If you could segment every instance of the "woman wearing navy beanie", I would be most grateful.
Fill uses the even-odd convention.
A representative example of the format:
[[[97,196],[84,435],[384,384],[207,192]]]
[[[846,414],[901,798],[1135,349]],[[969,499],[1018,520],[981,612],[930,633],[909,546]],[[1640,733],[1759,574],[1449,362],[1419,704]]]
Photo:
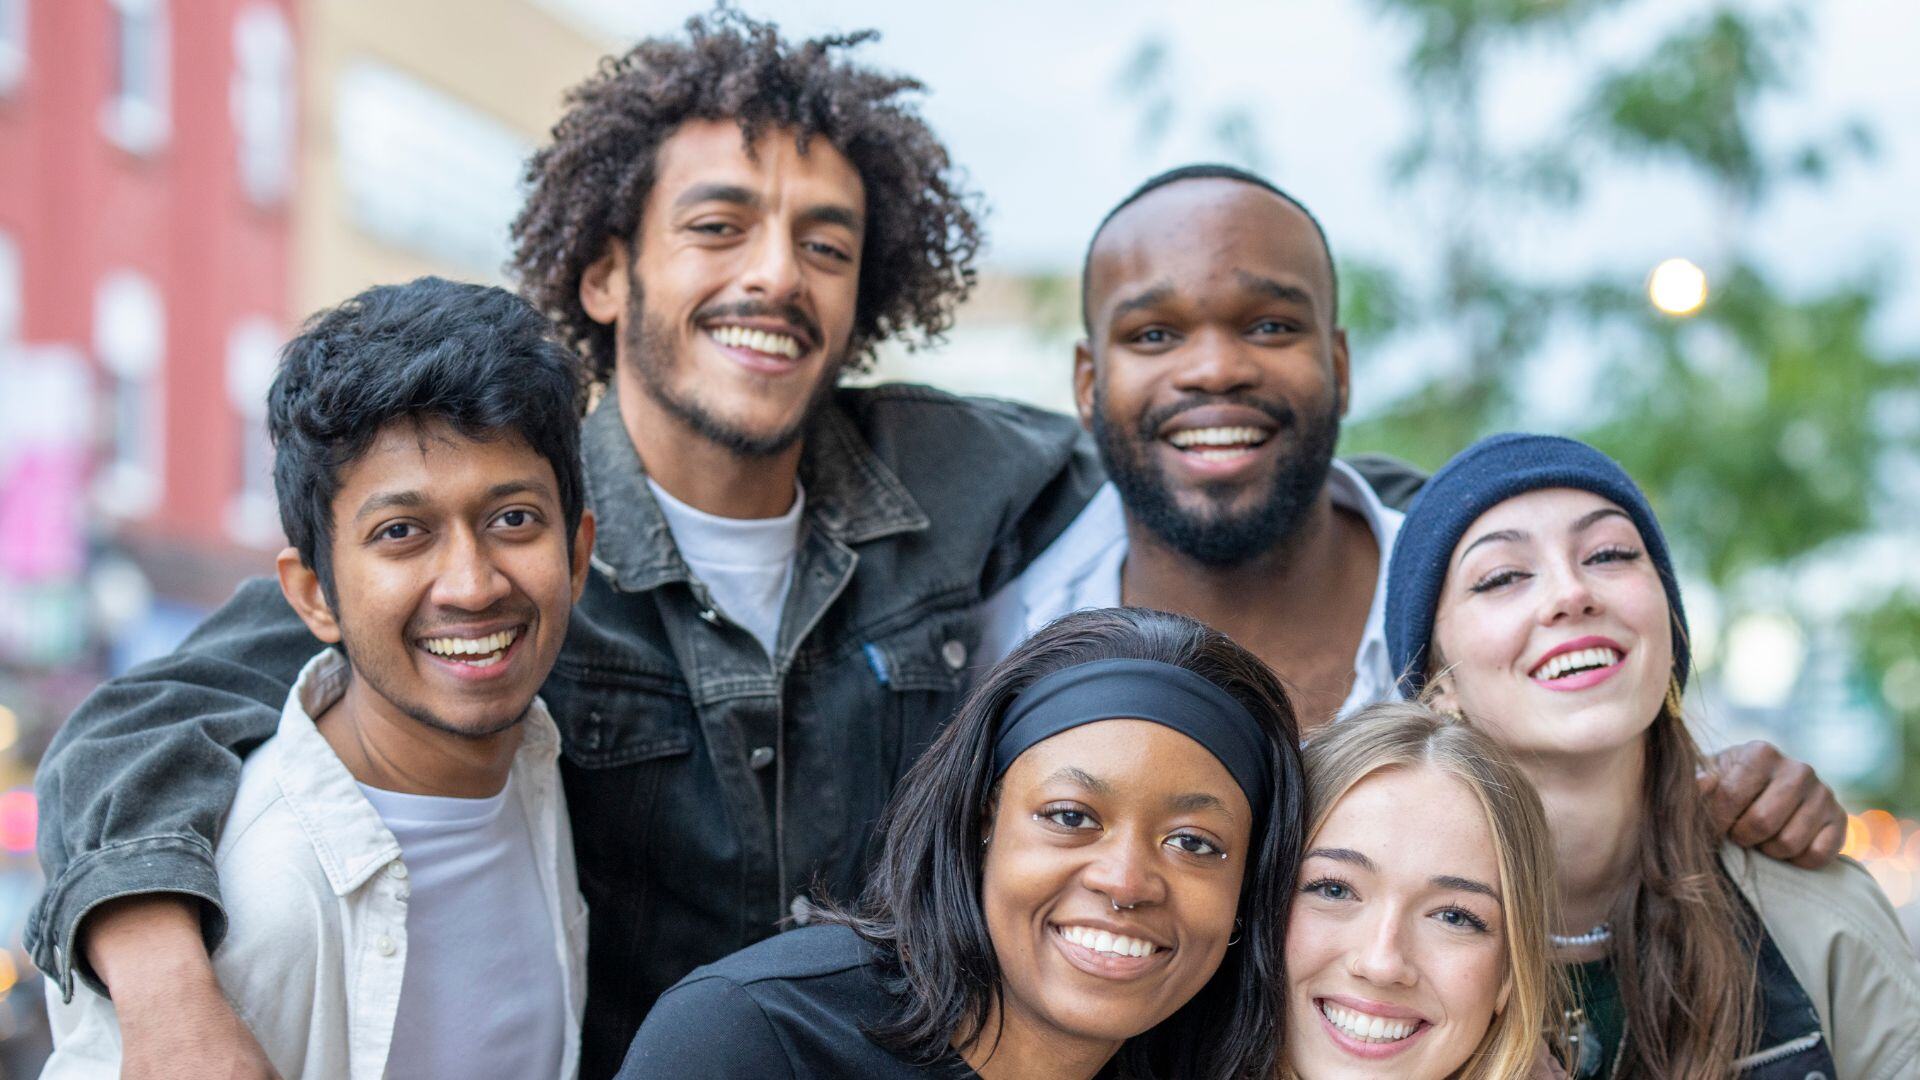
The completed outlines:
[[[1583,443],[1551,436],[1508,434],[1482,439],[1439,470],[1411,504],[1391,558],[1386,614],[1389,651],[1405,692],[1465,717],[1512,750],[1541,796],[1553,829],[1564,925],[1552,927],[1559,956],[1570,965],[1578,1004],[1566,1017],[1579,1077],[1920,1077],[1920,970],[1884,896],[1863,869],[1845,858],[1814,872],[1720,842],[1694,780],[1704,761],[1680,709],[1690,663],[1684,607],[1665,540],[1646,498],[1616,462]]]

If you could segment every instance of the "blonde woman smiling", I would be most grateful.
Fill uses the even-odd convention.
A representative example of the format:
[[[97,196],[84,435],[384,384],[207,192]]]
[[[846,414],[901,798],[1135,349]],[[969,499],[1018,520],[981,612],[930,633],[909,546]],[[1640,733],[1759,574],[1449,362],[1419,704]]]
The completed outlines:
[[[1577,1042],[1576,1077],[1638,1076],[1666,1080],[1833,1077],[1879,1080],[1920,1076],[1920,971],[1885,899],[1861,867],[1844,859],[1812,872],[1719,841],[1695,783],[1703,760],[1679,707],[1690,664],[1684,609],[1664,538],[1642,493],[1612,459],[1581,443],[1544,436],[1502,435],[1476,443],[1438,472],[1412,504],[1391,561],[1387,608],[1388,647],[1408,693],[1428,691],[1511,749],[1544,802],[1553,829],[1561,904],[1555,944],[1573,967],[1576,1001],[1566,1024]]]
[[[1484,734],[1421,706],[1389,703],[1371,707],[1317,734],[1303,751],[1309,790],[1309,835],[1286,939],[1289,992],[1285,1046],[1287,1075],[1298,1080],[1392,1077],[1401,1080],[1519,1080],[1545,1068],[1541,1033],[1564,997],[1547,941],[1553,877],[1548,831],[1539,800],[1512,760]]]

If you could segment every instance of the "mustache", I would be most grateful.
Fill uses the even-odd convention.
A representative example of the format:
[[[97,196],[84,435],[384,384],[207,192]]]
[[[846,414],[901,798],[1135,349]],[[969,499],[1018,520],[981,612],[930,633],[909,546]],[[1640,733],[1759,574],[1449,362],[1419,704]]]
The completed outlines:
[[[693,315],[693,322],[698,323],[725,318],[747,319],[756,318],[772,318],[784,321],[802,332],[806,336],[809,347],[822,341],[822,334],[814,320],[795,304],[773,304],[750,300],[711,304],[696,310]]]
[[[1227,405],[1250,408],[1265,414],[1282,430],[1298,426],[1298,416],[1296,410],[1284,401],[1271,401],[1246,393],[1235,393],[1223,395],[1190,395],[1147,411],[1141,417],[1136,428],[1136,436],[1141,442],[1155,440],[1159,430],[1176,417],[1188,411],[1208,406]]]

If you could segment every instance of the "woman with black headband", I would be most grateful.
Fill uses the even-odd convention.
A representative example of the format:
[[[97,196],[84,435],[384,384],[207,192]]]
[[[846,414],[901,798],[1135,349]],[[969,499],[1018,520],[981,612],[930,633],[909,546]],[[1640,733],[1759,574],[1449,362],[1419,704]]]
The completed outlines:
[[[1284,928],[1300,846],[1302,787],[1295,722],[1282,689],[1263,663],[1216,632],[1181,616],[1124,608],[1075,613],[1034,635],[989,673],[901,784],[884,821],[884,849],[858,913],[827,912],[805,929],[783,934],[696,971],[664,995],[636,1037],[620,1076],[645,1077],[1107,1077],[1248,1080],[1274,1075],[1282,1026]]]

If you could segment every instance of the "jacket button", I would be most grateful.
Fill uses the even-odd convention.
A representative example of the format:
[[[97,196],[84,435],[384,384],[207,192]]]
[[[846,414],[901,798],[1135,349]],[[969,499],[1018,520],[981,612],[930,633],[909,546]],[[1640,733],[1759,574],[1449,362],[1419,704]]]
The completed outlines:
[[[957,671],[965,665],[968,655],[968,651],[965,645],[957,640],[948,640],[942,648],[941,654],[944,661],[950,669]]]
[[[387,870],[389,875],[397,879],[405,879],[408,875],[408,871],[403,862],[396,860],[389,864]]]
[[[382,957],[391,957],[396,951],[396,946],[393,940],[388,935],[381,935],[376,942],[376,949]]]
[[[796,895],[789,905],[789,912],[796,925],[803,927],[811,923],[814,912],[814,907],[808,897],[804,895]]]
[[[717,611],[711,607],[702,609],[698,614],[698,617],[709,624],[717,624],[719,620]]]
[[[775,750],[770,746],[761,746],[753,749],[750,754],[749,761],[750,767],[755,770],[763,770],[775,760]]]

